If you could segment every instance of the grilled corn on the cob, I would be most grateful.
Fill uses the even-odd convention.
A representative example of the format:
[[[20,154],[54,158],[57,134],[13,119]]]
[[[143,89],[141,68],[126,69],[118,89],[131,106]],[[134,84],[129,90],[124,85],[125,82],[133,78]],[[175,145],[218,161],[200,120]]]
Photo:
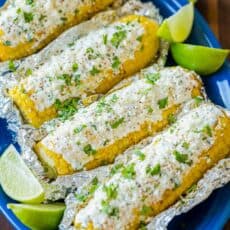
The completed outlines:
[[[156,55],[159,46],[159,42],[156,36],[157,25],[154,21],[143,16],[131,15],[123,18],[119,21],[95,32],[95,30],[78,41],[60,54],[52,58],[37,69],[33,70],[28,78],[22,80],[19,86],[9,90],[9,94],[19,108],[27,121],[34,126],[38,127],[45,122],[53,118],[57,115],[59,109],[65,107],[70,107],[74,97],[76,99],[81,99],[90,95],[95,94],[105,93],[123,78],[132,74],[144,67],[152,61]]]
[[[168,207],[178,200],[183,193],[199,180],[206,171],[221,159],[230,154],[230,117],[223,111],[212,104],[206,103],[182,117],[166,131],[154,137],[151,144],[140,150],[135,150],[133,155],[128,165],[121,165],[113,176],[96,190],[91,200],[77,212],[75,219],[75,229],[94,230],[98,229],[103,230],[115,230],[138,229],[141,223],[146,223],[150,217],[154,216]]]
[[[31,54],[37,51],[46,45],[66,29],[88,18],[97,12],[104,9],[112,3],[116,1],[112,0],[74,0],[70,1],[54,0],[45,0],[27,1],[18,0],[12,1],[8,0],[5,6],[1,9],[0,20],[0,61],[20,58]]]
[[[54,169],[58,175],[69,174],[82,168],[91,169],[108,162],[112,162],[117,154],[122,152],[130,146],[138,142],[142,139],[164,128],[169,122],[173,122],[175,113],[180,109],[180,105],[193,97],[202,95],[201,90],[202,86],[200,81],[194,73],[185,70],[179,67],[171,68],[167,68],[158,72],[151,67],[142,72],[142,78],[123,88],[112,93],[75,114],[72,119],[65,122],[56,130],[50,134],[35,146],[35,150],[41,159]]]

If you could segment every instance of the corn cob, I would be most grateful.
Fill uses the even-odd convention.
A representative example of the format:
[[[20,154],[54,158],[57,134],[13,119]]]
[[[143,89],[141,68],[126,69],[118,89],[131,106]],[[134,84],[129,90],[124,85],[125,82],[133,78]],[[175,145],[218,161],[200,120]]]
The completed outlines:
[[[132,158],[127,165],[121,165],[115,173],[103,184],[96,190],[93,196],[77,213],[75,217],[75,229],[94,230],[98,229],[103,230],[114,230],[139,229],[140,225],[147,222],[149,218],[153,217],[177,201],[183,193],[187,191],[192,185],[198,181],[209,168],[214,166],[219,160],[224,158],[230,154],[230,117],[226,115],[224,111],[210,103],[205,103],[186,114],[167,130],[153,138],[152,143],[140,150],[134,150]]]
[[[142,72],[142,77],[128,86],[114,92],[85,108],[80,110],[69,120],[65,122],[51,134],[46,137],[35,146],[35,150],[42,161],[49,165],[59,175],[69,174],[82,169],[91,169],[114,160],[115,156],[122,152],[130,146],[138,142],[142,139],[164,128],[169,122],[173,122],[175,113],[180,109],[182,103],[187,101],[194,97],[203,95],[201,91],[202,86],[200,81],[194,73],[185,70],[179,67],[171,68],[167,68],[158,72],[151,67]]]
[[[83,0],[63,1],[59,0],[49,1],[44,0],[26,1],[17,0],[12,2],[8,0],[8,3],[1,9],[0,22],[0,60],[2,61],[24,57],[34,53],[46,45],[60,34],[66,29],[88,18],[97,12],[103,10],[112,3],[116,1],[112,0]]]
[[[18,86],[9,90],[9,94],[19,108],[25,119],[34,126],[38,127],[47,121],[57,116],[59,108],[74,107],[69,105],[76,99],[81,99],[93,94],[100,94],[106,92],[122,79],[138,71],[154,60],[159,46],[159,42],[156,36],[157,24],[153,21],[143,16],[131,15],[123,18],[119,21],[105,28],[90,33],[86,36],[76,42],[76,44],[64,51],[59,55],[53,57],[39,68],[33,71],[28,78],[22,80]]]

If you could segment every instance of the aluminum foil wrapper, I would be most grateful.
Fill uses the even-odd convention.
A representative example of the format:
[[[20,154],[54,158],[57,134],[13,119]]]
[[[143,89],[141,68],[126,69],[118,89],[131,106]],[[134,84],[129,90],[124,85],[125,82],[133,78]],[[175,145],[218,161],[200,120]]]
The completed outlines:
[[[146,225],[146,229],[151,230],[166,230],[169,223],[174,217],[183,213],[187,212],[200,203],[209,197],[212,192],[216,189],[221,187],[227,184],[230,180],[230,158],[228,158],[220,161],[217,165],[207,172],[199,182],[191,187],[183,197],[175,204],[155,217]],[[59,227],[60,230],[74,230],[73,223],[76,211],[79,204],[75,196],[75,193],[70,193],[65,200],[66,206],[67,206],[65,212],[63,219]],[[74,178],[75,182],[81,184],[78,189],[81,190],[91,182],[93,178],[97,177],[101,181],[105,180],[108,175],[110,171],[110,167],[108,166],[106,167],[101,167],[86,174],[76,174]]]
[[[24,123],[19,111],[7,95],[7,89],[11,88],[17,85],[20,79],[24,78],[27,69],[37,67],[46,61],[52,56],[61,53],[65,47],[92,31],[107,25],[120,17],[131,14],[137,14],[149,17],[155,20],[160,24],[162,21],[159,11],[152,3],[143,3],[138,0],[129,0],[131,1],[117,0],[113,6],[106,11],[98,14],[91,19],[69,29],[52,42],[45,48],[38,53],[14,62],[16,69],[14,72],[10,71],[8,66],[9,62],[0,63],[0,117],[6,119],[8,124],[8,129],[14,132],[15,134],[14,142],[19,144],[22,154],[22,156],[25,162],[42,183],[45,189],[46,199],[48,201],[53,201],[65,198],[68,193],[72,190],[75,190],[80,183],[76,183],[74,176],[71,176],[52,182],[47,178],[45,169],[42,166],[32,148],[35,143],[43,138],[57,126],[60,124],[60,120],[55,119],[43,125],[40,129],[36,129]],[[167,42],[161,41],[158,57],[153,66],[154,68],[159,69],[164,67],[168,52],[169,45]],[[68,180],[68,184],[64,182]]]
[[[172,206],[153,218],[149,222],[146,226],[146,229],[151,230],[166,230],[169,223],[174,217],[187,212],[197,205],[203,201],[207,199],[214,190],[223,186],[230,182],[230,157],[219,161],[218,164],[204,174],[203,178],[196,184],[192,185],[183,196],[180,197],[179,201]],[[79,192],[80,194],[89,187],[93,179],[96,178],[98,179],[99,183],[103,183],[109,176],[112,165],[105,166],[83,173],[78,173],[72,176],[71,181],[69,176],[64,177],[60,177],[55,183],[61,184],[67,186],[70,182],[78,184],[77,189],[78,190],[74,190],[65,198],[66,208],[63,219],[59,227],[60,230],[73,230],[74,228],[73,224],[76,211],[81,205],[76,198],[76,194]],[[135,146],[133,146],[127,150],[121,155],[116,158],[115,164],[123,163],[124,164],[129,161],[134,149],[141,149],[145,146],[151,143],[153,137],[148,137]],[[182,110],[177,116],[178,118],[189,112],[193,108],[197,106],[194,101],[190,101],[184,105]],[[204,91],[205,101],[208,102],[206,95]],[[230,111],[225,111],[230,117]]]

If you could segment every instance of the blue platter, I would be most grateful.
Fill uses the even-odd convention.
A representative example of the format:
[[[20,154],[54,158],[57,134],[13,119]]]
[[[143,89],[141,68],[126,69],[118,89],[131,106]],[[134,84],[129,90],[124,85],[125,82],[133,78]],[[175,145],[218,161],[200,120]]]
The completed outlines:
[[[224,187],[214,192],[206,201],[199,205],[189,212],[176,217],[170,224],[168,230],[178,230],[182,229],[191,230],[221,230],[226,222],[230,219],[230,183]],[[230,109],[230,64],[226,62],[225,64],[219,72],[209,77],[203,78],[204,84],[209,97],[213,102],[226,108]],[[190,43],[204,45],[219,48],[220,45],[211,31],[208,25],[200,14],[196,11],[194,27],[191,35],[188,41]],[[183,5],[188,2],[185,0],[153,0],[153,3],[160,9],[161,13],[164,17],[168,17],[176,11]],[[13,201],[6,196],[0,187],[0,210],[17,230],[27,230],[28,228],[21,224],[13,214],[7,209],[6,204]],[[17,143],[12,142],[15,134],[8,130],[7,129],[7,124],[5,120],[0,119],[0,153],[2,153],[8,145],[13,143],[19,150]],[[6,1],[0,0],[0,6]]]

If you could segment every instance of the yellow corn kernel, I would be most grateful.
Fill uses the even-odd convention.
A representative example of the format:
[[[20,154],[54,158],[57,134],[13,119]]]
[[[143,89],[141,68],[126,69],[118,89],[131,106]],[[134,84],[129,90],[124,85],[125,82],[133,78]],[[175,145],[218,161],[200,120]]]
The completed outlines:
[[[96,89],[91,89],[91,93],[89,88],[88,91],[83,93],[89,94],[92,100],[92,94],[101,94],[105,93],[113,87],[118,82],[145,67],[152,61],[153,61],[157,53],[159,46],[159,41],[156,35],[157,30],[158,26],[155,22],[143,16],[132,15],[124,17],[119,21],[123,22],[129,22],[138,20],[142,24],[145,31],[141,41],[141,45],[135,53],[133,59],[124,61],[121,65],[119,73],[114,73],[112,69],[106,69],[102,71],[103,78],[99,81],[95,81]],[[9,95],[13,100],[18,107],[26,121],[30,124],[37,128],[41,126],[45,122],[51,120],[57,116],[57,112],[54,106],[49,107],[43,111],[38,111],[34,102],[32,101],[30,93],[25,93],[22,86],[17,86],[14,88],[9,90]],[[84,100],[87,101],[87,99]]]
[[[97,0],[93,1],[90,1],[84,5],[78,8],[78,10],[77,14],[71,14],[68,12],[66,12],[66,20],[65,24],[62,23],[55,27],[51,28],[45,28],[50,31],[47,35],[47,36],[42,39],[34,41],[27,41],[17,44],[19,45],[13,46],[7,46],[2,43],[4,42],[0,42],[0,61],[2,61],[22,58],[23,57],[28,56],[36,52],[41,49],[58,36],[64,31],[72,26],[77,24],[87,19],[93,15],[94,14],[102,10],[103,10],[112,3],[115,1],[113,0]],[[8,32],[0,30],[0,36]],[[39,38],[39,33],[41,33],[40,31],[36,31],[36,36],[37,34]],[[36,14],[36,12],[33,13]],[[49,13],[52,14],[52,12]]]
[[[152,200],[151,211],[145,218],[151,218],[157,215],[175,203],[182,195],[186,193],[191,186],[201,179],[206,172],[222,159],[230,156],[230,143],[229,139],[230,131],[230,118],[224,113],[218,117],[218,122],[213,126],[212,136],[214,137],[214,141],[210,148],[204,151],[199,154],[199,158],[196,162],[187,172],[183,174],[182,182],[177,188],[165,190],[163,194],[160,199],[156,200]],[[132,209],[133,218],[131,223],[127,224],[124,229],[138,229],[139,225],[143,220],[143,216],[139,209]],[[92,220],[89,219],[87,226],[83,228],[81,223],[75,218],[75,230],[98,230],[93,224]]]
[[[169,122],[168,118],[170,114],[176,114],[181,107],[180,105],[176,104],[162,112],[162,119],[156,122],[147,121],[142,124],[141,125],[140,129],[128,134],[127,136],[121,139],[116,140],[110,145],[97,149],[97,152],[93,159],[84,165],[84,168],[88,170],[104,164],[113,162],[114,158],[119,154],[125,151],[126,149],[142,140],[147,137],[155,134],[160,131],[167,126]],[[48,162],[52,170],[56,171],[56,175],[64,175],[73,173],[74,171],[69,163],[65,159],[60,157],[62,155],[48,149],[41,141],[34,146],[35,151],[43,162]],[[201,90],[202,86],[200,82],[199,82],[197,87],[193,88],[191,97],[201,96],[202,94]],[[49,162],[53,162],[50,165]]]

